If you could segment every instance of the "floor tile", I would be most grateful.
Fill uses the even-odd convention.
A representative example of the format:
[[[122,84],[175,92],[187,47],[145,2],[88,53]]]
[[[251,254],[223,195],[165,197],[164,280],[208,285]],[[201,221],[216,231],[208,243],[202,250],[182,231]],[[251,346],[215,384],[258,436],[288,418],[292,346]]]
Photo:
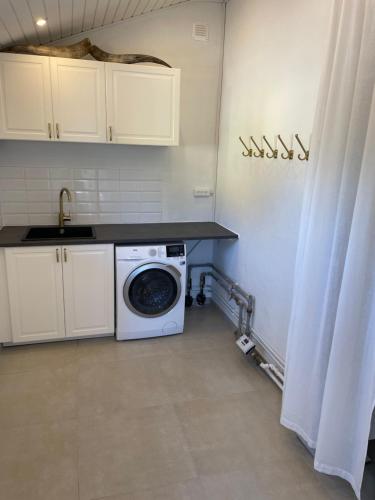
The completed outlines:
[[[66,341],[62,342],[55,342],[43,344],[39,344],[19,346],[6,347],[1,350],[0,375],[7,374],[21,373],[30,371],[41,368],[52,368],[63,367],[71,364],[76,360],[78,345],[77,341]]]
[[[217,349],[180,353],[161,359],[162,380],[172,400],[176,402],[201,398],[213,397],[217,397],[221,395],[227,395],[249,391],[254,389],[250,374],[245,363],[241,360],[227,356],[225,349]]]
[[[128,494],[124,494],[106,497],[101,499],[94,499],[97,500],[198,500],[202,498],[202,487],[199,479],[198,478],[186,482],[173,484],[161,487],[158,487],[150,489],[142,489]]]
[[[81,340],[78,345],[78,359],[81,366],[91,365],[95,363],[99,363],[131,359],[146,356],[164,355],[170,352],[169,338],[164,337],[149,339],[142,339],[130,341],[115,341],[113,337],[103,337],[105,338]]]
[[[64,422],[27,426],[0,432],[1,451],[0,456],[0,495],[3,500],[78,500],[78,466],[77,421],[73,420],[68,420]]]
[[[88,500],[108,496],[134,492],[142,488],[155,488],[191,479],[196,475],[192,459],[184,444],[184,439],[175,413],[172,406],[163,406],[137,410],[120,411],[110,415],[102,415],[94,418],[80,419],[79,440],[79,475],[81,500]]]
[[[187,310],[185,333],[181,335],[128,342],[116,342],[113,337],[7,348],[0,351],[0,499],[8,500],[145,500],[355,500],[354,494],[346,481],[314,472],[312,458],[294,434],[280,425],[281,392],[252,359],[241,354],[234,343],[233,326],[213,305]],[[366,467],[361,500],[373,500],[375,496],[375,464]]]
[[[297,442],[296,437],[280,427],[277,419],[271,414],[267,413],[267,408],[262,405],[262,394],[255,392],[246,392],[240,394],[228,396],[218,399],[199,399],[176,404],[176,411],[182,427],[187,445],[193,457],[195,465],[199,474],[213,474],[239,470],[246,470],[258,464],[267,467],[271,461],[280,460],[299,460],[300,444],[296,443],[296,453],[292,444],[290,451],[285,444],[286,450],[279,451],[281,437],[284,432]]]
[[[77,416],[77,384],[78,370],[76,365],[69,365],[59,368],[39,368],[32,371],[10,374],[1,376],[0,393],[0,399],[2,411],[0,411],[0,429],[9,428],[25,425],[59,421],[63,421]]]
[[[153,356],[149,357],[141,357],[137,359],[127,359],[110,362],[97,363],[80,366],[78,383],[79,403],[79,416],[92,415],[104,413],[108,414],[121,409],[148,407],[168,403],[170,399],[162,382],[160,368],[162,357]]]
[[[212,499],[219,500],[266,500],[266,496],[263,496],[256,483],[253,473],[250,470],[246,472],[240,471],[213,475],[203,476],[201,479],[201,500],[208,500]]]
[[[169,338],[169,348],[175,353],[217,349],[217,348],[234,347],[234,337],[233,333],[234,329],[233,325],[225,318],[219,317],[214,313],[210,321],[204,309],[192,308],[186,318],[184,334],[174,336]],[[212,306],[207,306],[209,311],[213,310]]]

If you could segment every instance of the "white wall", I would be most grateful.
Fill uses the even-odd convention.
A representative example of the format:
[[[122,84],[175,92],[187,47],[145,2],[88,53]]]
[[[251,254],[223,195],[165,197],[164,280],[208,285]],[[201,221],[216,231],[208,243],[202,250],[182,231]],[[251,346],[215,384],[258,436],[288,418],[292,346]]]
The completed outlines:
[[[73,222],[80,223],[133,222],[150,222],[180,220],[213,220],[214,198],[193,198],[193,186],[215,188],[217,157],[217,132],[222,63],[224,16],[224,5],[212,2],[190,2],[158,11],[64,41],[68,43],[88,35],[93,42],[105,50],[120,53],[144,53],[157,56],[182,69],[181,146],[169,148],[113,145],[40,143],[12,141],[0,141],[0,225],[52,223],[56,222],[58,191],[63,184],[76,192],[73,207]],[[192,40],[192,25],[196,22],[209,23],[209,43]]]
[[[240,153],[244,150],[237,139],[240,134],[247,143],[251,134],[259,141],[263,134],[272,139],[279,133],[289,142],[292,134],[299,132],[305,143],[309,142],[328,33],[332,0],[266,0],[231,0],[227,6],[225,41],[224,71],[220,134],[216,220],[240,234],[239,244],[219,242],[214,252],[216,264],[256,297],[255,332],[279,358],[284,359],[292,295],[293,275],[305,173],[310,164],[294,161],[245,158]]]

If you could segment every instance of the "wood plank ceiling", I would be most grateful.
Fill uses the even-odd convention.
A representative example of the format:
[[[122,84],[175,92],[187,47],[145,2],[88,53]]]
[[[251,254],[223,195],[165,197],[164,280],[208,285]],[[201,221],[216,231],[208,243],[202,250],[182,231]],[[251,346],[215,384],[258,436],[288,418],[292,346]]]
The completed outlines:
[[[0,0],[0,47],[20,43],[30,43],[39,44],[46,43],[103,26],[108,25],[153,11],[160,9],[167,8],[180,3],[184,3],[193,0]],[[47,19],[47,24],[42,27],[36,26],[36,20],[41,18]]]

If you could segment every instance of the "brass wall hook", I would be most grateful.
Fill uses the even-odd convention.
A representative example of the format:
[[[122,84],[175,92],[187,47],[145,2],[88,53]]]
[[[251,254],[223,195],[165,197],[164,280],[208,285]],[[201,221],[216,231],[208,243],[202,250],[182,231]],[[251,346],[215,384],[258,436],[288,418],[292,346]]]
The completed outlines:
[[[249,149],[241,137],[240,135],[239,138],[239,139],[242,144],[246,150],[248,152],[242,152],[242,155],[245,157],[252,157],[253,153],[252,149],[251,148]]]
[[[255,141],[253,137],[254,136],[250,136],[250,138],[253,143],[256,147],[259,152],[258,154],[256,153],[254,153],[254,156],[257,157],[263,158],[264,156],[264,149],[259,148],[258,144]]]
[[[289,160],[293,159],[294,155],[294,150],[292,149],[289,150],[282,139],[280,135],[277,136],[279,140],[283,146],[287,153],[286,156],[283,152],[281,155],[282,158],[285,159],[289,159]]]
[[[267,145],[270,150],[271,150],[272,154],[266,153],[267,158],[272,158],[276,159],[278,156],[278,149],[273,149],[267,139],[266,136],[263,135],[263,139]]]
[[[309,150],[306,150],[299,137],[298,134],[295,134],[295,138],[296,138],[302,150],[303,150],[304,156],[303,156],[300,154],[298,154],[298,158],[302,161],[308,161],[309,159]]]

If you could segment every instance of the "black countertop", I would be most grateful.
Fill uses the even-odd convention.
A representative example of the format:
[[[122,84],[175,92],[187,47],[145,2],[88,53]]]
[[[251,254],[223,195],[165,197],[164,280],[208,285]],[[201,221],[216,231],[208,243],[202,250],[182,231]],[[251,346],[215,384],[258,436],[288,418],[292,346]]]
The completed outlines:
[[[5,226],[0,232],[0,247],[38,246],[84,244],[93,244],[112,243],[116,245],[121,245],[167,243],[171,242],[193,240],[226,239],[239,239],[237,234],[214,222],[175,222],[169,223],[129,224],[114,224],[92,225],[95,229],[96,235],[96,239],[68,239],[28,241],[22,241],[29,227],[30,226]]]

